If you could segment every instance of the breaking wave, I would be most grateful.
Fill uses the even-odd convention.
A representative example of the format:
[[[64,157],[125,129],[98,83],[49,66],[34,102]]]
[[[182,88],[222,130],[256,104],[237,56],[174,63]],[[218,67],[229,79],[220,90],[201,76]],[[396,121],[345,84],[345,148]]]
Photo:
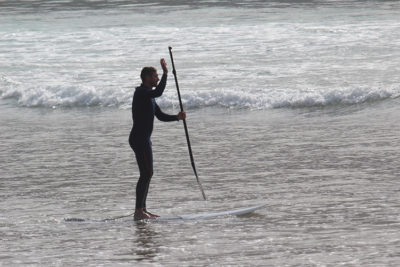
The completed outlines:
[[[381,101],[387,99],[396,98],[400,96],[400,88],[382,88],[374,89],[366,88],[347,88],[327,90],[285,90],[276,91],[269,89],[252,93],[239,89],[220,89],[196,91],[190,94],[186,92],[182,94],[185,108],[197,108],[215,106],[238,109],[244,109],[297,108],[336,105],[347,105],[358,104],[366,102]],[[0,84],[0,99],[11,99],[15,101],[17,105],[25,107],[43,107],[47,108],[68,107],[88,107],[92,106],[130,108],[132,93],[132,89],[97,88],[89,86],[58,86],[32,87],[9,80],[3,77]],[[158,101],[161,106],[166,107],[178,106],[178,102],[175,90],[168,89]]]

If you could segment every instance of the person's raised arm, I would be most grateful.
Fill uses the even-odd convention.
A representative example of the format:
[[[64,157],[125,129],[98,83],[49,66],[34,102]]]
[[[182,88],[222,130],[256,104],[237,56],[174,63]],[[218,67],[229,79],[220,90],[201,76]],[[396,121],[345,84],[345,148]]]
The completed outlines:
[[[167,65],[164,58],[161,58],[160,61],[161,66],[163,70],[163,74],[167,75],[168,74],[168,70]]]
[[[163,70],[163,75],[160,81],[154,90],[147,91],[148,96],[153,98],[160,97],[163,93],[166,86],[167,81],[167,77],[168,71],[167,65],[164,58],[161,58],[160,63]]]

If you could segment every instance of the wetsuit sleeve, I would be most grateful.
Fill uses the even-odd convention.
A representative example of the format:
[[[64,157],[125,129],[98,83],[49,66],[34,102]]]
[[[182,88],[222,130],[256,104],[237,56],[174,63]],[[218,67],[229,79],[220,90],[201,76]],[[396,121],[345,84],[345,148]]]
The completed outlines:
[[[166,122],[174,121],[178,121],[178,116],[176,115],[170,115],[162,112],[160,108],[156,103],[155,106],[155,114],[158,120]]]
[[[152,90],[146,91],[147,96],[151,97],[152,98],[160,97],[163,93],[166,86],[167,78],[167,74],[163,74],[163,75],[159,83],[155,89],[156,90]]]

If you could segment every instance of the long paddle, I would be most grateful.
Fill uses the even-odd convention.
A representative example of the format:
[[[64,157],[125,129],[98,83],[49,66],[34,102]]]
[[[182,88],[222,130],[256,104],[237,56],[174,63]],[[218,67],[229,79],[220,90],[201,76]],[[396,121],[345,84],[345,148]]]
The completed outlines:
[[[203,189],[198,176],[195,165],[192,151],[189,136],[187,125],[185,119],[183,119],[183,123],[185,131],[188,148],[192,167],[198,184],[202,194],[202,195],[205,201],[206,200],[206,196]],[[183,112],[184,111],[180,93],[178,81],[172,53],[172,48],[173,47],[169,46],[169,51],[172,64],[174,77],[178,95],[181,112]]]

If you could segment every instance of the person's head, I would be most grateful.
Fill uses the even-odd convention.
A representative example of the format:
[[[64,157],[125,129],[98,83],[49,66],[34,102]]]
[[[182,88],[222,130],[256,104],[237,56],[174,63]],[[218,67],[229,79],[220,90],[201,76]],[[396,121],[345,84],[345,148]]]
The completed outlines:
[[[144,67],[141,72],[141,79],[143,84],[148,87],[152,87],[150,88],[157,86],[159,79],[157,71],[154,67]]]

